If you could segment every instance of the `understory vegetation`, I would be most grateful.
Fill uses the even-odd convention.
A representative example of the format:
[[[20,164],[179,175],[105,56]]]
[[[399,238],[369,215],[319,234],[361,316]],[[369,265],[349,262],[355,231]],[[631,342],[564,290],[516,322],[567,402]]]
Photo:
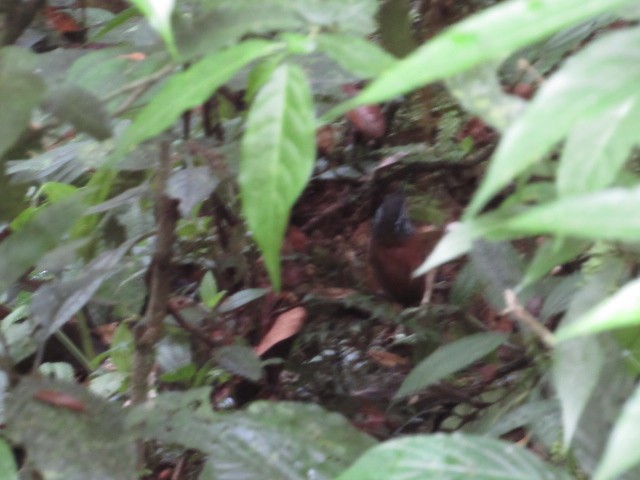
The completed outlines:
[[[640,178],[637,145],[640,138],[640,0],[130,0],[0,0],[0,395],[0,478],[5,479],[444,479],[634,479],[640,476],[640,392],[636,383],[640,372]],[[386,193],[400,191],[407,197],[409,217],[425,241],[426,259],[414,273],[429,278],[421,305],[403,308],[382,293],[368,260],[373,218]]]

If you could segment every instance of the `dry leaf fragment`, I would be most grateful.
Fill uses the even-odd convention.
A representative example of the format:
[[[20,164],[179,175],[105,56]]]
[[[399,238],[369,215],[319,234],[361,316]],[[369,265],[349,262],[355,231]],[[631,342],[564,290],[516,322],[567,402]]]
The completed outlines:
[[[272,327],[254,349],[255,353],[259,356],[263,354],[273,346],[278,343],[286,339],[291,337],[300,331],[305,321],[307,314],[305,307],[297,307],[283,313],[277,318]]]
[[[43,389],[34,394],[34,398],[39,401],[44,403],[78,412],[83,412],[86,410],[86,406],[84,402],[72,396],[60,391],[47,389]]]

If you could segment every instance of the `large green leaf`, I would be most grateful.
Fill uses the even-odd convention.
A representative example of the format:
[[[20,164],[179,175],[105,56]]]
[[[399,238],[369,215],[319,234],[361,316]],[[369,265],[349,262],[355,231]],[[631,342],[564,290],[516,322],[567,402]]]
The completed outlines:
[[[593,478],[595,480],[609,480],[619,478],[620,475],[630,468],[640,463],[640,450],[636,447],[640,441],[640,386],[636,388],[632,397],[626,403],[613,429],[604,454]]]
[[[335,477],[368,448],[376,444],[373,439],[352,427],[342,416],[328,412],[316,405],[287,402],[255,402],[246,411],[224,414],[212,412],[209,406],[210,387],[177,393],[163,394],[149,403],[133,410],[129,415],[130,430],[139,436],[172,445],[178,444],[201,451],[206,457],[205,469],[201,475],[201,479],[231,480],[255,478],[274,479],[309,479],[327,480]]]
[[[640,325],[640,280],[634,280],[624,286],[613,295],[595,306],[574,322],[559,329],[556,334],[557,340],[565,340],[579,336],[592,334],[613,329]]]
[[[557,470],[529,451],[512,443],[481,436],[457,434],[436,434],[411,436],[388,441],[369,450],[338,478],[338,480],[374,480],[387,479],[420,480],[427,479],[450,480],[543,480],[570,479],[569,475]]]
[[[395,65],[396,59],[372,42],[356,36],[343,34],[328,33],[319,35],[317,39],[319,48],[346,70],[356,75],[361,78],[368,78],[376,76]]]
[[[44,83],[39,76],[28,72],[13,72],[9,73],[0,71],[0,98],[2,98],[2,106],[0,110],[0,157],[14,144],[28,124],[31,114],[31,110],[39,104],[44,94]]]
[[[24,377],[10,393],[6,401],[6,432],[10,440],[15,444],[24,446],[30,463],[41,472],[44,479],[84,480],[106,480],[135,478],[135,446],[132,437],[125,432],[123,410],[116,404],[94,396],[85,388],[76,384],[32,377]]]
[[[557,345],[553,352],[552,378],[562,409],[562,427],[565,446],[569,446],[578,428],[580,419],[597,385],[601,372],[605,366],[606,358],[609,354],[601,338],[592,337],[584,339],[578,339]],[[589,280],[577,293],[573,294],[567,313],[563,317],[560,330],[564,327],[572,325],[587,311],[604,298],[611,289],[616,287],[624,270],[622,262],[610,262],[607,266],[592,274]]]
[[[640,122],[640,95],[633,95],[612,107],[596,118],[579,123],[571,132],[565,145],[557,174],[557,188],[560,195],[582,194],[607,187],[613,183],[629,156],[631,150],[640,140],[637,135],[637,127]]]
[[[637,241],[640,228],[640,217],[637,213],[640,209],[640,186],[633,189],[614,188],[584,195],[565,197],[555,201],[532,208],[504,222],[504,229],[514,234],[538,234],[547,233],[571,236],[578,238],[618,240],[625,241]]]
[[[506,341],[506,335],[494,333],[479,333],[458,340],[439,348],[415,367],[406,378],[394,398],[401,398],[421,390],[453,373],[466,367],[490,353]]]
[[[578,425],[579,420],[594,389],[605,360],[603,350],[598,339],[594,338],[576,340],[558,345],[553,352],[552,378],[562,407],[563,433],[565,447],[569,445]],[[573,298],[567,314],[563,317],[563,324],[568,325],[575,321],[581,314],[603,297],[608,276],[601,273],[589,281]]]
[[[83,203],[79,194],[54,204],[42,208],[18,231],[13,233],[0,243],[0,292],[3,292],[42,257],[46,252],[54,248],[62,237],[67,233],[82,214],[86,207]]]
[[[17,468],[12,449],[9,445],[4,439],[0,439],[0,472],[2,472],[2,480],[17,480],[19,479]]]
[[[175,75],[163,85],[146,107],[140,112],[119,140],[113,160],[117,160],[127,153],[130,148],[160,133],[172,125],[183,112],[205,102],[217,88],[226,82],[244,66],[251,61],[275,51],[281,47],[271,42],[260,40],[248,40],[226,50],[212,54],[195,63],[188,69]]]
[[[279,254],[291,208],[307,183],[312,171],[315,152],[315,128],[312,97],[305,74],[298,66],[282,65],[274,73],[271,78],[257,94],[248,116],[246,131],[242,141],[240,172],[239,178],[243,211],[254,237],[264,256],[265,262],[272,284],[278,289],[280,285],[280,273]]]
[[[551,150],[578,122],[597,116],[626,100],[634,102],[640,88],[640,53],[628,46],[640,43],[640,27],[610,34],[595,41],[567,61],[565,65],[545,82],[525,111],[506,132],[490,164],[486,175],[469,208],[469,214],[476,214],[492,196],[516,176],[531,166]]]
[[[327,121],[357,106],[384,101],[428,83],[456,74],[488,60],[501,59],[506,55],[526,45],[541,39],[565,27],[626,4],[632,0],[557,0],[553,2],[533,2],[529,0],[510,0],[485,10],[455,25],[425,44],[378,78],[358,96],[328,112],[322,119]]]

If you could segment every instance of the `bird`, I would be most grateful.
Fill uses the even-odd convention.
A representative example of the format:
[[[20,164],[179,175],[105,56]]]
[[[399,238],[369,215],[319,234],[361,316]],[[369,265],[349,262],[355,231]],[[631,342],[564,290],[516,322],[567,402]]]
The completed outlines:
[[[405,193],[397,191],[385,195],[373,218],[369,248],[368,259],[375,278],[386,294],[396,302],[406,307],[419,304],[425,292],[426,282],[425,275],[413,278],[412,274],[425,260],[430,246],[434,244],[435,237],[431,231],[426,234],[418,230],[411,220],[407,212]]]

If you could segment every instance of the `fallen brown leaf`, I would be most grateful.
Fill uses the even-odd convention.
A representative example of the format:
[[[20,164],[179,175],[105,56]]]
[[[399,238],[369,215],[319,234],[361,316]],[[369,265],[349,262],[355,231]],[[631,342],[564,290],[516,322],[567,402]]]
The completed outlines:
[[[294,335],[299,332],[304,324],[307,314],[305,307],[297,307],[283,313],[277,318],[272,327],[263,338],[258,345],[254,347],[255,353],[259,356],[263,354],[273,346],[278,343]]]

